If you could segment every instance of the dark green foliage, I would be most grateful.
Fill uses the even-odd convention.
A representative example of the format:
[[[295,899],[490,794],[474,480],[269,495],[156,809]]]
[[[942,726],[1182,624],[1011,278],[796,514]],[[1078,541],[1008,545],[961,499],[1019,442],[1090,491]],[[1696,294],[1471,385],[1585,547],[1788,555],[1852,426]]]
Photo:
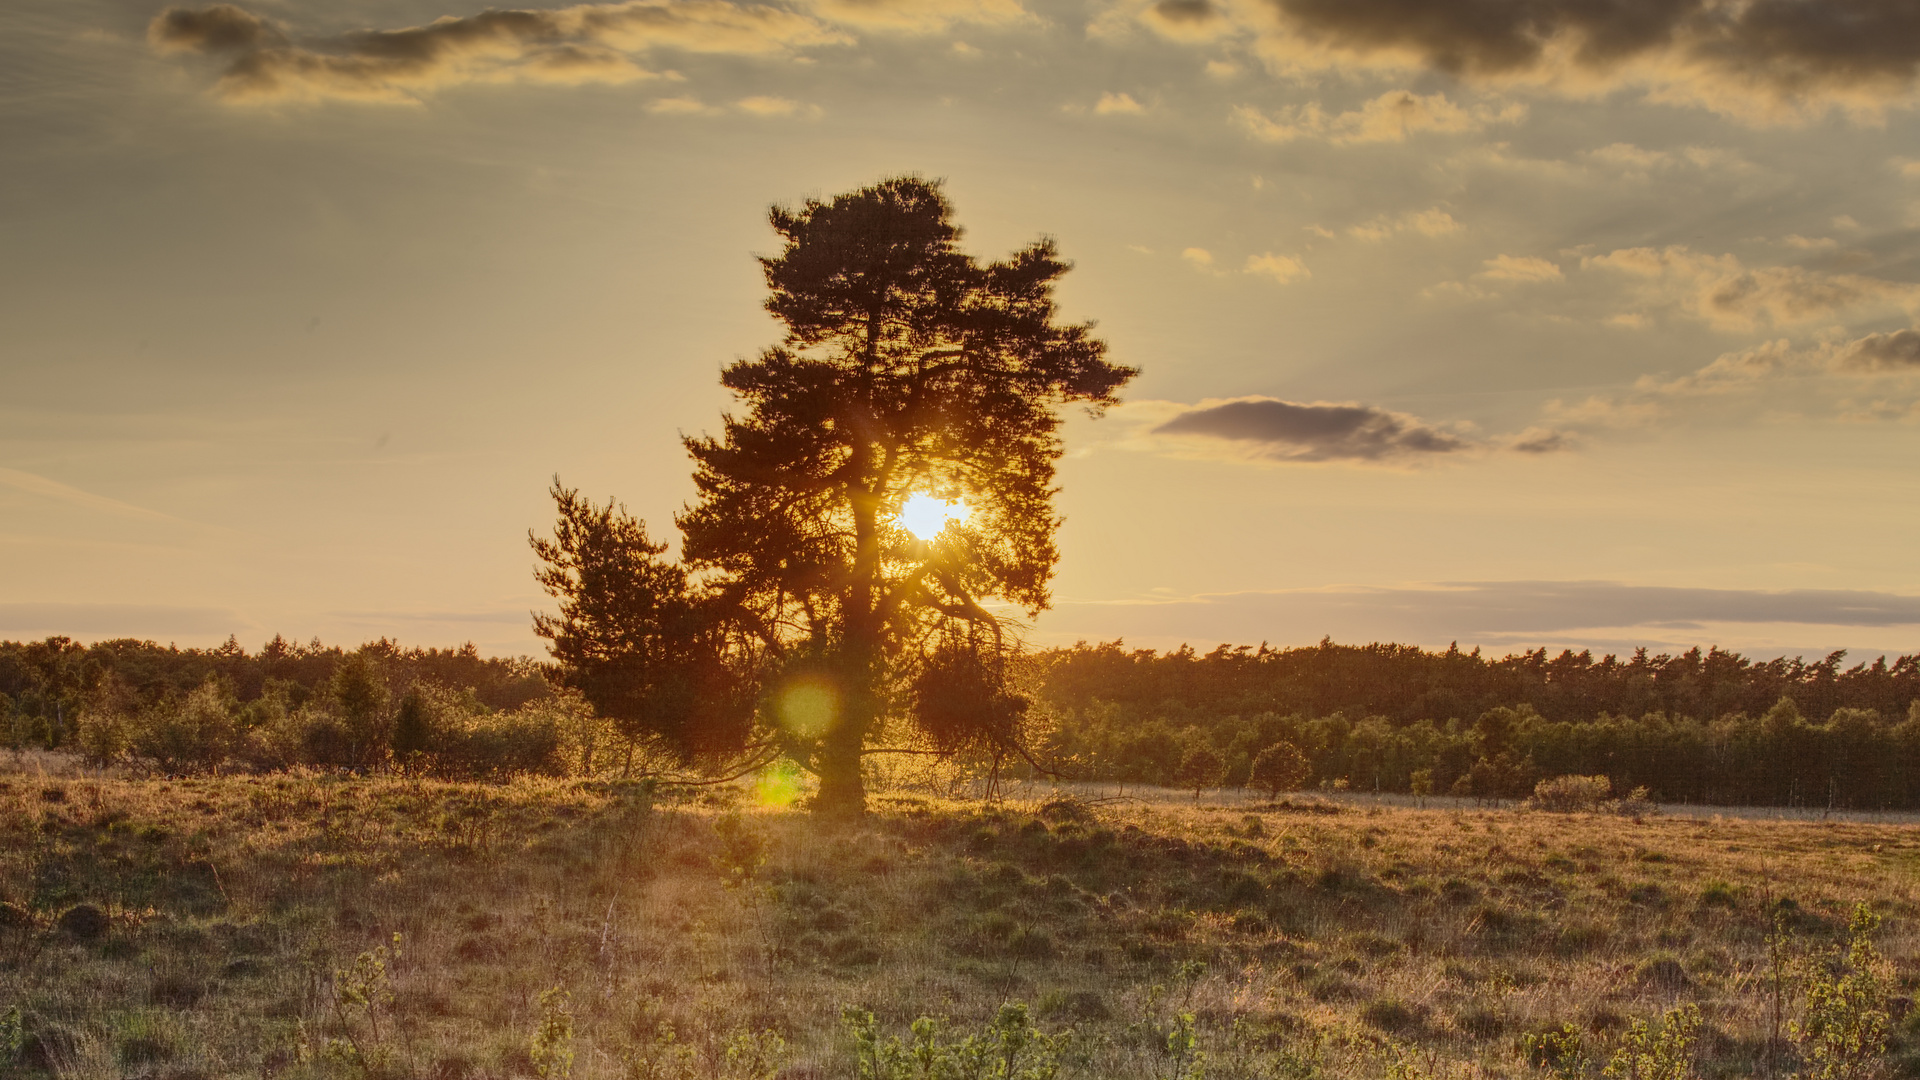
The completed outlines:
[[[94,941],[105,935],[110,925],[107,915],[97,906],[90,904],[78,904],[62,912],[56,923],[57,928],[63,933],[81,941]]]
[[[1276,799],[1281,792],[1297,790],[1305,785],[1311,773],[1311,767],[1305,755],[1293,743],[1283,741],[1268,747],[1252,760],[1248,784]]]
[[[1226,761],[1229,778],[1251,777],[1253,757],[1278,742],[1292,743],[1307,757],[1310,784],[1344,781],[1350,790],[1452,794],[1487,800],[1525,799],[1543,777],[1604,776],[1624,813],[1643,811],[1645,798],[1702,803],[1890,808],[1920,808],[1920,656],[1839,670],[1837,655],[1817,665],[1783,661],[1755,664],[1729,653],[1635,658],[1630,663],[1530,654],[1496,661],[1458,652],[1436,653],[1394,646],[1344,647],[1325,643],[1315,649],[1125,652],[1115,644],[1052,650],[1033,657],[1030,681],[1038,708],[1058,721],[1048,751],[1088,777],[1183,786],[1173,775],[1184,746],[1203,739]],[[1699,712],[1609,713],[1622,701],[1701,707]],[[1708,708],[1760,700],[1755,712],[1710,712]],[[1803,713],[1796,701],[1843,703],[1824,712]],[[1854,702],[1883,702],[1874,712]]]
[[[429,706],[419,689],[413,689],[403,698],[395,716],[391,748],[395,761],[406,767],[418,762],[433,746],[433,733]]]
[[[721,381],[739,403],[720,436],[688,438],[699,498],[679,517],[687,566],[707,573],[731,600],[746,641],[782,662],[804,657],[809,680],[831,689],[832,705],[812,708],[782,731],[791,751],[820,774],[819,808],[838,812],[862,810],[866,801],[860,762],[931,641],[937,657],[1007,646],[1001,620],[981,604],[998,597],[1035,613],[1047,605],[1054,561],[1053,465],[1061,453],[1059,404],[1109,405],[1134,371],[1108,363],[1089,326],[1057,324],[1051,290],[1068,267],[1046,239],[984,266],[960,250],[951,208],[937,183],[904,176],[797,208],[774,207],[769,220],[784,242],[780,254],[762,259],[772,313],[786,325],[782,344],[726,368]],[[916,537],[899,519],[914,494],[966,501],[969,516],[931,537]],[[958,741],[957,727],[1005,724],[1010,700],[991,690],[967,695],[986,707],[928,713],[947,743]]]
[[[137,714],[159,708],[174,708],[211,681],[223,689],[240,733],[259,727],[269,712],[290,713],[311,705],[333,707],[336,675],[352,664],[371,664],[388,690],[421,681],[467,688],[490,710],[510,710],[553,695],[539,667],[526,659],[486,659],[470,644],[457,649],[404,649],[384,639],[351,651],[314,642],[301,646],[276,637],[252,654],[232,640],[214,649],[180,649],[128,638],[83,645],[62,636],[35,642],[0,642],[0,746],[74,747],[98,763],[117,760],[129,750],[130,722]],[[222,757],[221,739],[203,727],[152,734],[148,748],[171,761],[207,761]],[[385,753],[386,745],[366,746],[341,716],[342,729],[321,742],[344,764]],[[350,674],[346,688],[355,717],[379,728],[381,690]],[[226,756],[277,752],[272,748],[246,745],[225,745]]]
[[[1201,790],[1219,785],[1225,774],[1225,764],[1217,753],[1203,742],[1190,747],[1183,753],[1175,770],[1173,779],[1180,788],[1193,790],[1196,802]]]
[[[646,741],[684,761],[727,757],[747,747],[753,721],[752,692],[742,660],[728,655],[722,613],[730,602],[723,593],[696,591],[682,566],[659,558],[667,546],[650,539],[643,524],[612,501],[598,507],[556,481],[551,491],[559,512],[553,540],[528,536],[543,565],[535,575],[545,590],[558,600],[559,617],[536,613],[533,630],[548,641],[563,683],[575,689],[629,739]]]
[[[1016,753],[1022,748],[1021,725],[1029,702],[1010,688],[1004,658],[997,650],[967,647],[957,642],[944,642],[922,661],[912,681],[915,720],[936,746],[944,750],[976,750],[1000,757]]]

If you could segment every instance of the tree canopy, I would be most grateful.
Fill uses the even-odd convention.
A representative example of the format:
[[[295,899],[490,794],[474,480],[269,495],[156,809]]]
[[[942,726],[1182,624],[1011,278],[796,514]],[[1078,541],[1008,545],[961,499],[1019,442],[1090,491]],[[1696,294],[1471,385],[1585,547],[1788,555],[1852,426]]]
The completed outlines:
[[[991,600],[1035,614],[1048,605],[1058,519],[1052,504],[1062,405],[1078,403],[1097,413],[1136,372],[1110,362],[1091,325],[1057,322],[1052,288],[1069,266],[1044,237],[1000,261],[981,264],[958,248],[961,232],[938,182],[901,176],[828,200],[772,209],[770,220],[785,246],[761,261],[770,292],[766,308],[786,324],[784,341],[722,374],[740,409],[725,417],[721,435],[687,438],[699,498],[676,519],[684,535],[683,564],[726,602],[738,649],[753,654],[765,681],[764,708],[794,755],[821,777],[820,808],[855,811],[864,804],[861,757],[896,714],[923,721],[945,743],[1003,728],[1022,703],[1003,688],[1008,636]],[[965,513],[930,535],[915,535],[900,515],[914,496],[961,503]]]
[[[651,540],[643,524],[612,501],[598,507],[556,480],[551,491],[559,514],[552,540],[530,534],[529,540],[544,564],[535,576],[559,604],[559,615],[535,614],[534,633],[547,639],[562,682],[576,690],[633,743],[640,742],[681,761],[728,756],[747,747],[752,727],[752,702],[740,668],[726,653],[724,627],[716,609],[716,596],[693,589],[684,568],[661,557],[667,545]]]

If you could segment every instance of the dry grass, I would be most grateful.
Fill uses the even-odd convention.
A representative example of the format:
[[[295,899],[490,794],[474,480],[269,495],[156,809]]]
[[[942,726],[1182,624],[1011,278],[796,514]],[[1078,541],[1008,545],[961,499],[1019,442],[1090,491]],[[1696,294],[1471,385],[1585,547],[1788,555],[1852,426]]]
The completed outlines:
[[[762,1080],[728,1042],[770,1029],[784,1038],[787,1080],[854,1076],[840,1010],[870,1008],[890,1032],[927,1013],[976,1027],[1009,999],[1030,1003],[1043,1028],[1076,1030],[1064,1071],[1082,1077],[1168,1077],[1165,1037],[1181,1011],[1194,1014],[1209,1076],[1529,1074],[1518,1047],[1524,1034],[1575,1023],[1600,1043],[1676,1002],[1698,1002],[1705,1018],[1699,1061],[1706,1076],[1764,1073],[1769,1019],[1763,893],[1791,899],[1797,950],[1833,942],[1853,901],[1867,898],[1885,918],[1879,944],[1910,982],[1919,953],[1914,888],[1920,833],[1900,825],[1553,815],[1510,811],[1182,806],[1179,802],[972,804],[883,795],[869,821],[833,828],[797,812],[743,808],[732,790],[671,799],[616,785],[564,781],[490,786],[296,776],[165,782],[58,776],[28,768],[0,780],[0,1009],[24,1018],[15,1074],[102,1077],[532,1076],[543,990],[571,992],[573,1076]],[[339,974],[398,934],[401,945],[361,1007]],[[97,906],[104,927],[67,913]]]

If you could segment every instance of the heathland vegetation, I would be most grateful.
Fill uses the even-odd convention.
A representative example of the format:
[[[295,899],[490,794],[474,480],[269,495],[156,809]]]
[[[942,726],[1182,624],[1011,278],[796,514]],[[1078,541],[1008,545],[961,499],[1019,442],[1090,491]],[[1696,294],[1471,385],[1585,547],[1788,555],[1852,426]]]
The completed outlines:
[[[1510,1077],[1612,1080],[1913,1075],[1920,1060],[1914,879],[1920,845],[1908,825],[1365,807],[1308,796],[1277,802],[1082,797],[1040,786],[1023,799],[955,803],[910,784],[875,785],[872,812],[855,822],[766,806],[770,785],[671,788],[642,783],[531,779],[493,785],[322,773],[136,780],[79,771],[69,760],[31,752],[0,771],[0,1075],[24,1078],[550,1080],[1139,1080]]]

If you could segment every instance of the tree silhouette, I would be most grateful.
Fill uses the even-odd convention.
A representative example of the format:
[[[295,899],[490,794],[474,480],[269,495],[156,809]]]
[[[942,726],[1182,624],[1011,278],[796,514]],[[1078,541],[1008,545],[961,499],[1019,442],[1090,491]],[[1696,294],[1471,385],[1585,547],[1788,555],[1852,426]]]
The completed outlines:
[[[650,539],[643,524],[612,501],[598,507],[556,480],[551,491],[559,514],[552,540],[528,534],[531,545],[544,564],[535,577],[559,603],[559,617],[535,613],[534,632],[548,640],[563,683],[576,690],[629,741],[683,762],[724,757],[749,748],[752,731],[752,698],[737,664],[730,662],[718,610],[725,598],[693,588],[683,567],[660,558],[667,546]]]
[[[766,703],[791,752],[820,777],[819,809],[856,812],[865,806],[861,759],[899,703],[919,696],[905,692],[923,657],[941,656],[940,677],[981,683],[948,699],[982,702],[980,725],[1004,724],[1011,696],[1002,692],[1005,627],[982,603],[999,599],[1033,614],[1049,605],[1048,583],[1056,558],[1052,498],[1061,404],[1078,401],[1097,413],[1135,372],[1108,362],[1089,324],[1056,324],[1052,285],[1068,268],[1047,238],[984,266],[957,248],[960,232],[937,182],[903,176],[833,198],[770,211],[784,250],[761,260],[771,294],[765,306],[787,326],[782,344],[727,368],[721,379],[741,405],[718,437],[688,438],[699,499],[679,516],[686,563],[733,603],[734,617],[772,664]],[[902,506],[914,494],[964,502],[968,514],[931,536],[916,536],[900,520]],[[949,708],[919,715],[950,740],[966,720]],[[979,663],[955,663],[955,652],[971,652]]]

